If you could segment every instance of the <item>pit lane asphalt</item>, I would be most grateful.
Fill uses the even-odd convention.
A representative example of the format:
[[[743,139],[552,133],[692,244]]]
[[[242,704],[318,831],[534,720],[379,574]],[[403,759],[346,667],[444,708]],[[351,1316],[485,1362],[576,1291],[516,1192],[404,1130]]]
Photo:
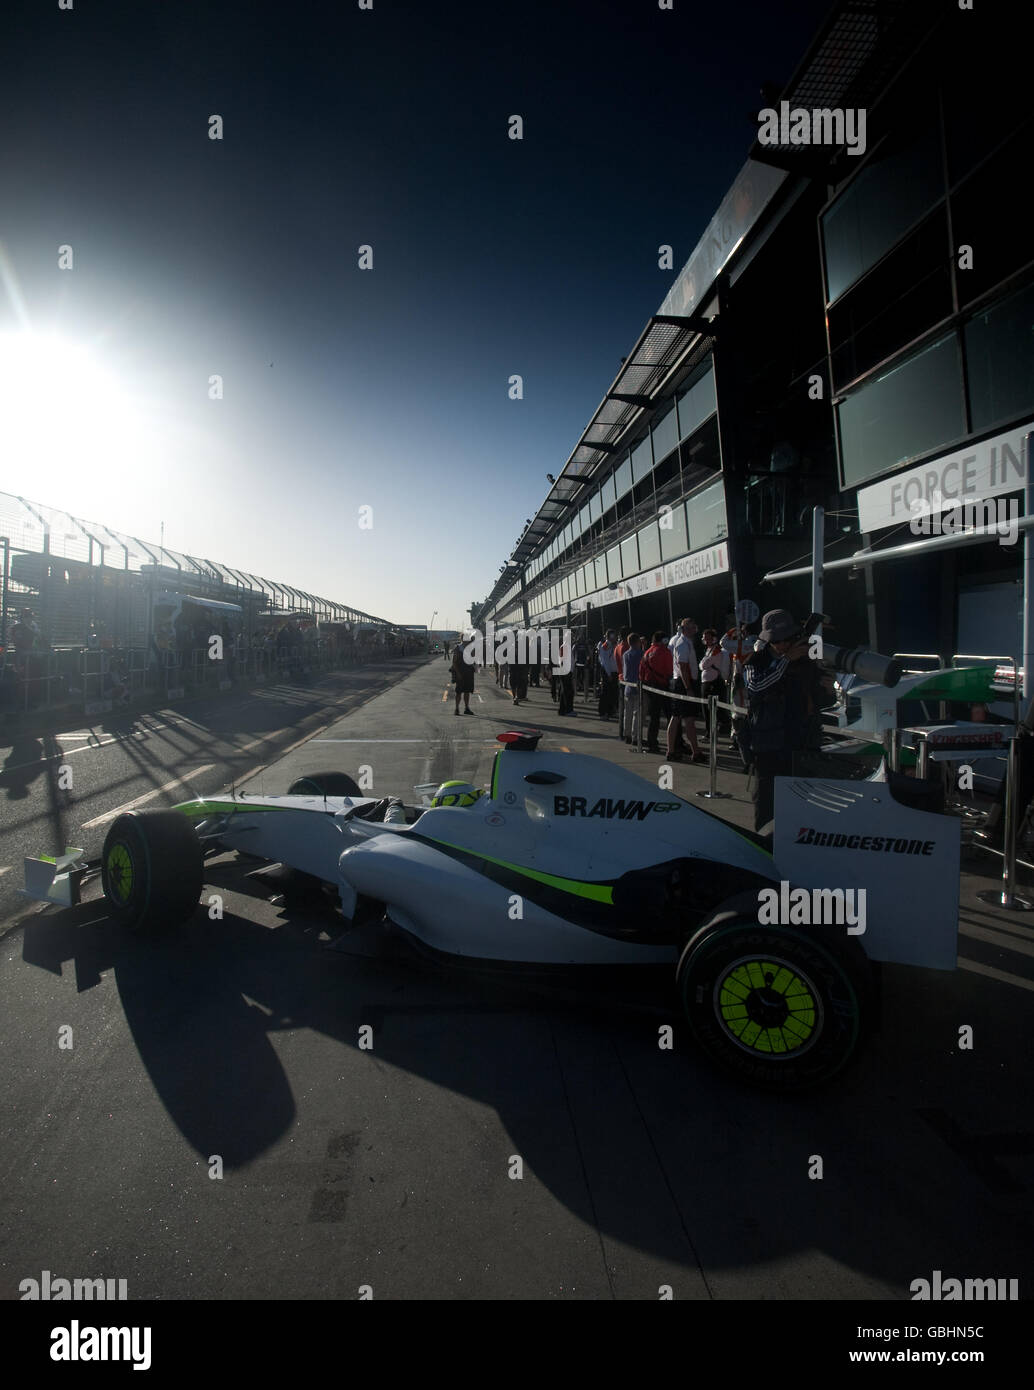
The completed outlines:
[[[232,779],[247,776],[298,741],[385,688],[427,659],[397,659],[310,677],[178,703],[151,711],[116,710],[97,721],[0,735],[0,929],[25,906],[17,891],[22,885],[22,856],[60,853],[68,844],[82,848],[91,856],[99,854],[112,811],[136,802],[157,807],[224,790]]]
[[[34,911],[2,939],[0,1297],[17,1298],[19,1280],[41,1276],[127,1278],[130,1298],[355,1298],[369,1284],[376,1298],[657,1298],[664,1284],[680,1299],[908,1299],[910,1282],[940,1269],[946,1277],[1015,1277],[1030,1296],[1034,1162],[1027,1014],[1034,977],[1030,920],[985,907],[973,894],[990,880],[964,879],[960,971],[885,970],[886,1021],[854,1071],[827,1091],[789,1099],[755,1093],[715,1074],[695,1051],[664,983],[542,981],[416,962],[373,925],[346,931],[321,903],[280,902],[229,858],[206,866],[206,890],[224,894],[224,921],[196,920],[167,938],[124,938],[94,896],[72,911]],[[550,745],[588,751],[652,773],[591,714],[559,720],[543,688],[519,712],[489,680],[479,679],[474,718],[454,718],[443,663],[428,663],[248,782],[250,789],[276,791],[307,769],[371,767],[375,793],[409,794],[414,783],[456,776],[484,782],[500,729],[539,726]],[[721,813],[747,824],[743,784],[724,768],[721,785],[736,794]],[[675,789],[688,796],[704,781],[703,769],[678,765]],[[674,1049],[658,1048],[658,1028],[674,1025]],[[957,1049],[961,1025],[974,1027],[974,1049]],[[61,1026],[72,1028],[72,1048],[60,1047]],[[224,1176],[208,1176],[219,1154]]]

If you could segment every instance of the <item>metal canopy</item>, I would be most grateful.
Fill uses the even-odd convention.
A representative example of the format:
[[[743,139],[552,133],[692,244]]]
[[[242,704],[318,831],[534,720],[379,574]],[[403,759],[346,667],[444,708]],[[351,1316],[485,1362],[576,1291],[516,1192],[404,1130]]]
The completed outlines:
[[[621,451],[621,441],[644,413],[656,408],[662,387],[696,340],[713,331],[712,322],[700,316],[655,315],[649,320],[593,416],[544,502],[512,552],[511,559],[521,566],[533,557],[542,541],[553,532],[556,522],[606,461]],[[503,590],[508,575],[501,576],[489,600],[491,604]]]
[[[782,100],[793,110],[869,109],[945,12],[940,0],[850,0],[833,8],[789,83],[770,106],[778,111]],[[762,144],[755,139],[748,158],[809,177],[817,176],[843,148],[798,144]]]

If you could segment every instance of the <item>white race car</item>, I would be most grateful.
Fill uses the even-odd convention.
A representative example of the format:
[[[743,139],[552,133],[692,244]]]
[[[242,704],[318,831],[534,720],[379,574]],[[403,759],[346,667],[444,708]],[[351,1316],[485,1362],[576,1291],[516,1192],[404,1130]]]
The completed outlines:
[[[124,926],[140,930],[181,922],[199,910],[205,853],[235,850],[286,866],[332,886],[345,919],[354,921],[371,907],[422,945],[446,956],[563,966],[671,965],[690,1028],[708,1056],[745,1079],[786,1090],[835,1077],[854,1056],[874,1010],[874,962],[886,961],[953,969],[958,935],[958,821],[899,803],[886,783],[778,778],[774,843],[723,822],[677,794],[601,758],[538,749],[539,733],[502,733],[488,793],[446,786],[428,807],[363,796],[345,773],[316,773],[293,784],[283,796],[234,795],[186,802],[171,810],[126,812],[113,822],[96,863],[74,849],[55,859],[26,861],[27,895],[74,904],[83,874],[99,869],[110,912]]]

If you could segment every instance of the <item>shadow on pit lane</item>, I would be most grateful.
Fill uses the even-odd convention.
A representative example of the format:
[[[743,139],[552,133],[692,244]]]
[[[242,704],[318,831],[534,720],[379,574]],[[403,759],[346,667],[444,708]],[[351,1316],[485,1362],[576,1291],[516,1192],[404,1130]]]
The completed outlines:
[[[36,737],[18,736],[13,743],[0,771],[0,791],[6,792],[6,798],[10,800],[27,799],[32,782],[47,772],[47,757],[42,740]]]
[[[700,1251],[709,1268],[755,1267],[819,1249],[837,1265],[903,1289],[932,1263],[940,1267],[1013,1269],[1017,1212],[995,1208],[916,1117],[921,1094],[891,1108],[875,1052],[831,1091],[790,1098],[752,1092],[714,1073],[696,1052],[664,993],[636,1000],[616,977],[588,1000],[582,971],[537,980],[400,958],[382,929],[343,929],[334,914],[287,904],[274,928],[232,914],[212,923],[201,909],[187,926],[163,935],[135,937],[118,931],[96,901],[26,926],[24,960],[56,974],[73,961],[78,989],[89,989],[112,967],[129,1028],[158,1095],[184,1136],[203,1159],[218,1152],[230,1169],[258,1158],[293,1125],[297,1113],[290,1083],[271,1040],[275,1032],[310,1028],[355,1051],[361,1025],[375,1030],[370,1063],[379,1069],[388,1108],[373,1121],[390,1140],[405,1146],[410,1119],[390,1103],[395,1069],[498,1112],[508,1152],[520,1154],[538,1182],[588,1228],[695,1271]],[[915,1003],[895,1031],[890,1087],[908,1089],[931,1058],[909,1050],[916,1023]],[[335,1102],[334,1123],[344,1131],[362,1126],[346,1084]],[[460,1181],[501,1161],[494,1140],[471,1154]],[[675,1052],[659,1052],[656,1027],[667,1020],[675,1026]],[[809,1182],[806,1170],[813,1154],[824,1156],[828,1181]],[[781,1292],[777,1281],[769,1297],[815,1297],[817,1290]],[[247,879],[243,891],[267,898],[269,888]],[[318,941],[319,931],[338,935],[333,952]],[[357,1110],[368,1118],[370,1092],[364,1085]],[[218,863],[206,866],[206,886],[220,880]],[[957,1223],[962,1203],[972,1219]]]

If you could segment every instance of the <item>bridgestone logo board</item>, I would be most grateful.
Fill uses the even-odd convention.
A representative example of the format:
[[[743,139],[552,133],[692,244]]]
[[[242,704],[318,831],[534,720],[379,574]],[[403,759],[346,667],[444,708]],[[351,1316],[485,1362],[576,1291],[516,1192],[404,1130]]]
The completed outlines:
[[[941,969],[953,969],[956,963],[959,901],[959,822],[953,818],[912,809],[894,801],[886,784],[850,780],[775,778],[774,864],[781,878],[804,888],[867,890],[865,949],[871,959]]]

